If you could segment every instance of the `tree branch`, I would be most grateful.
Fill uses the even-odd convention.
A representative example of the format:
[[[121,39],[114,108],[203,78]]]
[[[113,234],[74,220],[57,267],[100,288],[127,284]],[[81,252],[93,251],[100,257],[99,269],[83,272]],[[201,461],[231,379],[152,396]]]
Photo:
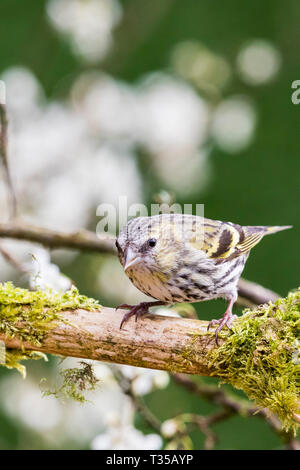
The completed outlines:
[[[117,251],[115,245],[115,237],[111,235],[97,235],[90,231],[84,230],[77,232],[61,232],[39,227],[23,224],[0,223],[0,238],[9,238],[29,241],[42,244],[50,248],[64,248],[77,249],[83,251],[90,251],[100,253],[108,253],[116,255]],[[239,303],[244,306],[251,306],[266,303],[270,301],[274,301],[279,298],[278,294],[255,283],[241,279],[238,284],[239,294]]]
[[[46,333],[41,346],[25,343],[23,345],[26,349],[59,355],[90,359],[149,368],[204,375],[210,375],[215,369],[209,366],[206,357],[209,350],[216,347],[214,336],[201,336],[193,348],[193,354],[189,356],[192,334],[206,331],[208,322],[197,320],[169,317],[150,314],[136,323],[131,319],[120,331],[120,324],[123,313],[110,308],[102,307],[100,312],[96,311],[77,310],[60,312],[62,319],[56,327],[51,329]],[[5,344],[7,348],[22,348],[22,343],[17,338],[9,339],[2,334],[0,338]],[[22,328],[27,326],[22,324]]]
[[[276,293],[256,283],[248,281],[244,279],[240,279],[238,285],[238,291],[239,297],[248,301],[254,305],[258,305],[266,303],[269,301],[275,302],[280,296]]]
[[[90,231],[84,230],[71,233],[55,231],[50,229],[23,224],[18,224],[0,223],[0,238],[9,238],[29,241],[42,244],[50,248],[63,248],[78,249],[82,251],[92,251],[100,253],[107,253],[116,254],[115,237],[107,235],[99,236]]]
[[[297,342],[299,326],[300,291],[291,292],[288,297],[273,304],[263,305],[235,320],[232,331],[223,331],[218,346],[213,332],[207,332],[208,322],[189,318],[176,318],[149,314],[135,322],[133,317],[120,330],[120,324],[123,314],[117,310],[97,305],[96,301],[80,295],[75,288],[63,294],[39,291],[33,292],[17,288],[9,283],[3,285],[0,300],[0,338],[9,350],[25,348],[27,354],[33,351],[88,359],[147,368],[217,377],[243,391],[261,408],[267,407],[279,416],[285,430],[296,432],[300,402],[299,397],[299,370]],[[205,387],[197,388],[177,375],[177,381],[193,392],[206,397],[232,411],[238,412],[242,409],[225,396]],[[274,370],[278,371],[274,378]]]

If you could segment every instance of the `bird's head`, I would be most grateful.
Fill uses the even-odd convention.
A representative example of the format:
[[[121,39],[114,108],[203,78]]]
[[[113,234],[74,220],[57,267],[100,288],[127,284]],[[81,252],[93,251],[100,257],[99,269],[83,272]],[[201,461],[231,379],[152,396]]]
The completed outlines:
[[[166,218],[159,218],[157,215],[152,217],[141,217],[131,220],[121,231],[116,242],[119,258],[126,274],[137,269],[141,270],[146,269],[155,272],[168,274],[169,271],[176,266],[177,259],[180,253],[181,243],[174,236],[174,231],[170,226]]]

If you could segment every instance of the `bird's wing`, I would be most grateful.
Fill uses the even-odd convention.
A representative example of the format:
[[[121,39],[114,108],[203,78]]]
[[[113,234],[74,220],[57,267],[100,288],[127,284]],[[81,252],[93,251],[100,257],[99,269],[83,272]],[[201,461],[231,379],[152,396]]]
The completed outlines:
[[[245,253],[251,250],[255,245],[259,243],[266,233],[266,231],[264,230],[258,230],[258,227],[256,232],[254,226],[251,231],[251,227],[242,227],[242,230],[244,234],[244,239],[239,242],[236,247],[239,251],[240,252]]]
[[[200,236],[195,242],[192,238],[190,242],[193,247],[204,251],[209,258],[219,260],[227,260],[248,252],[268,233],[268,227],[243,227],[239,225],[228,222],[217,221],[205,218],[203,219],[202,240]]]
[[[259,243],[262,238],[266,235],[273,234],[278,232],[284,230],[292,228],[292,226],[242,226],[244,227],[239,226],[240,230],[244,233],[244,239],[240,241],[237,245],[237,249],[241,252],[245,253],[252,249],[255,245]]]

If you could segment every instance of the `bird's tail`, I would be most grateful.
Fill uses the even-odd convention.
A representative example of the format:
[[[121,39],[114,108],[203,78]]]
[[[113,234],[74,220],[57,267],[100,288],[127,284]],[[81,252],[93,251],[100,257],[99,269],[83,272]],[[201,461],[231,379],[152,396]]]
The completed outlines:
[[[262,238],[266,235],[272,234],[287,229],[292,228],[292,226],[247,226],[242,228],[245,236],[244,240],[237,245],[237,248],[242,252],[246,252],[250,251],[253,247],[259,243]]]
[[[265,233],[266,235],[276,233],[280,231],[286,230],[294,227],[290,225],[287,226],[268,226],[262,227],[265,229]]]

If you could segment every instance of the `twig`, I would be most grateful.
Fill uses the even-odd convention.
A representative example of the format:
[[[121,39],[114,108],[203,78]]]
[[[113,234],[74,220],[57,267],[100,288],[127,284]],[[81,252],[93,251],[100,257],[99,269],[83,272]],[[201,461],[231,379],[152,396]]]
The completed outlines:
[[[212,431],[211,426],[227,419],[233,415],[233,411],[228,409],[219,410],[207,416],[191,415],[191,423],[195,424],[201,431],[204,434],[205,438],[204,448],[207,450],[213,449],[217,442],[218,438],[214,431]]]
[[[9,192],[10,208],[10,215],[12,219],[16,218],[17,212],[17,201],[11,178],[9,167],[8,155],[7,146],[8,148],[7,133],[8,121],[6,112],[6,108],[5,104],[0,102],[0,154],[2,158],[3,165],[6,182],[7,187]]]
[[[115,378],[123,392],[125,395],[129,396],[136,410],[144,419],[151,428],[160,434],[161,432],[161,423],[158,419],[143,402],[139,396],[135,395],[132,389],[132,382],[128,378],[123,375],[121,371],[113,367],[112,370]]]
[[[283,431],[280,423],[276,416],[265,409],[261,409],[253,406],[252,405],[228,395],[225,391],[213,386],[203,384],[199,385],[189,378],[184,374],[174,374],[173,372],[172,376],[175,382],[194,394],[209,401],[214,404],[224,407],[224,412],[228,411],[228,416],[232,414],[238,414],[249,417],[258,416],[264,419],[275,433],[279,435],[285,443],[287,448],[294,450],[300,449],[300,442],[294,438],[293,434]],[[209,425],[213,424],[211,421]]]
[[[194,394],[200,397],[205,399],[214,404],[222,406],[231,410],[234,412],[244,414],[245,412],[252,415],[258,411],[258,409],[254,407],[247,407],[247,404],[245,404],[232,398],[222,390],[216,387],[210,385],[202,384],[200,385],[188,378],[185,374],[181,374],[173,373],[172,377],[176,383],[182,386]]]
[[[121,389],[130,399],[135,409],[144,419],[147,424],[156,432],[161,435],[162,425],[161,421],[157,418],[145,404],[140,397],[135,395],[132,389],[132,381],[123,375],[121,370],[114,367],[112,367],[113,374]],[[199,428],[205,436],[205,448],[209,449],[213,448],[217,440],[216,436],[210,428],[211,424],[220,421],[228,416],[228,411],[218,412],[206,417],[198,415],[190,415],[184,414],[185,419],[189,415],[189,422]],[[181,430],[178,430],[175,435],[169,437],[164,439],[172,441],[175,440],[181,443],[183,437],[188,436],[191,430],[189,426]],[[179,416],[174,419],[179,420],[182,418]]]
[[[113,374],[124,394],[130,397],[132,403],[135,409],[144,419],[150,427],[158,433],[161,434],[162,424],[160,420],[154,416],[150,409],[145,404],[140,397],[135,395],[132,389],[132,381],[123,375],[121,370],[114,367],[112,367]],[[189,424],[194,425],[201,430],[205,437],[204,449],[212,449],[217,441],[217,435],[209,428],[213,425],[221,421],[226,419],[233,414],[233,411],[229,409],[225,409],[206,416],[202,416],[194,414],[183,414],[182,417],[183,421],[188,419]],[[181,442],[184,436],[188,436],[191,431],[191,426],[188,426],[183,429],[179,429],[176,434],[165,439],[172,441],[175,440]],[[181,420],[181,415],[175,417],[176,422]]]
[[[16,269],[22,273],[27,274],[29,273],[29,270],[21,263],[5,248],[0,244],[0,252],[4,259]]]
[[[103,235],[102,237],[98,236],[92,232],[86,230],[82,230],[77,232],[69,233],[60,232],[40,227],[23,224],[7,224],[0,224],[0,238],[10,238],[29,241],[42,244],[50,248],[62,248],[79,249],[82,251],[92,251],[100,253],[107,253],[116,254],[115,237]]]
[[[244,279],[240,279],[238,286],[238,293],[240,297],[252,302],[252,304],[257,305],[263,304],[269,301],[273,302],[279,298],[279,294],[276,293],[256,283],[248,281]]]
[[[217,441],[217,435],[211,430],[211,426],[230,417],[234,412],[229,409],[224,409],[207,416],[202,416],[194,414],[183,414],[181,419],[181,415],[175,417],[175,421],[188,420],[189,426],[188,426],[178,430],[175,435],[171,436],[166,440],[175,440],[181,442],[184,436],[188,436],[192,429],[190,425],[194,425],[201,430],[205,437],[204,449],[212,449],[215,445]],[[117,369],[116,367],[112,367],[113,374],[124,394],[130,397],[132,403],[135,409],[144,419],[149,426],[158,433],[161,434],[162,423],[151,411],[145,404],[140,397],[135,395],[132,389],[132,381],[123,375],[121,370]]]

